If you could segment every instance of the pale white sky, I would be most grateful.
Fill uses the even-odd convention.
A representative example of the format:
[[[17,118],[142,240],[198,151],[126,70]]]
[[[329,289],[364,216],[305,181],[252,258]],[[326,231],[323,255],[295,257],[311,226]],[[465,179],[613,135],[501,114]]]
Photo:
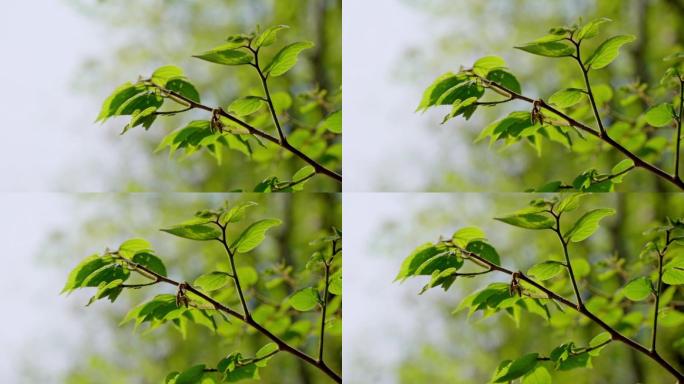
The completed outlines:
[[[77,13],[64,1],[41,0],[3,2],[0,14],[0,40],[3,50],[0,78],[4,91],[0,93],[0,112],[4,144],[0,156],[0,191],[53,191],[63,185],[62,177],[74,180],[80,173],[79,182],[68,187],[70,191],[97,191],[103,189],[102,180],[86,177],[85,167],[105,167],[117,158],[112,149],[107,146],[108,132],[93,123],[99,107],[99,101],[76,92],[72,86],[80,66],[87,57],[105,53],[106,32]]]
[[[432,112],[422,115],[414,112],[424,88],[428,83],[423,86],[401,80],[397,75],[403,69],[402,60],[409,48],[431,43],[443,28],[446,21],[451,25],[456,20],[440,20],[400,0],[376,0],[372,2],[351,0],[344,2],[343,27],[343,56],[345,128],[344,141],[344,190],[369,192],[374,190],[397,191],[420,191],[433,176],[430,172],[430,165],[440,160],[450,133],[444,129],[429,131],[424,128],[429,125],[438,126],[442,114]],[[449,151],[457,155],[461,144],[451,137]],[[457,156],[453,159],[455,166],[464,160]]]
[[[0,299],[4,308],[0,323],[0,383],[22,383],[22,366],[25,359],[34,358],[47,373],[60,373],[68,366],[69,358],[65,351],[78,345],[84,336],[82,329],[75,325],[89,317],[75,317],[68,302],[58,295],[64,280],[63,272],[50,263],[40,266],[42,247],[46,245],[46,236],[59,227],[63,228],[75,223],[75,210],[70,196],[38,192],[54,191],[61,177],[71,177],[80,172],[79,165],[111,161],[106,148],[105,132],[93,125],[93,113],[98,104],[74,92],[71,85],[78,67],[86,57],[102,51],[99,38],[101,31],[61,1],[29,0],[4,2],[0,14],[0,40],[3,50],[0,79],[4,91],[0,93],[0,109],[3,143],[0,159],[0,209],[2,213],[0,251]],[[83,177],[73,189],[79,191],[98,190],[101,186]]]

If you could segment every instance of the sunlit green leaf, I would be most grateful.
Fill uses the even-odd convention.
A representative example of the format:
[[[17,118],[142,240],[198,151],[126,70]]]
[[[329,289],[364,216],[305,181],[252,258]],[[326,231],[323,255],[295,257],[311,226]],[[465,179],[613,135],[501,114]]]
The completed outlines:
[[[272,45],[276,41],[277,33],[282,30],[290,28],[286,25],[277,25],[268,28],[265,30],[254,39],[253,46],[254,49],[260,49],[258,48]]]
[[[600,69],[605,67],[611,63],[619,54],[619,50],[624,44],[629,43],[635,40],[634,35],[619,35],[610,38],[602,43],[584,64],[593,69]]]
[[[263,219],[252,224],[241,233],[239,237],[235,240],[231,246],[231,248],[240,253],[246,253],[257,247],[265,238],[266,233],[270,228],[281,224],[283,222],[278,219]]]
[[[549,57],[564,57],[573,55],[575,52],[575,48],[566,42],[558,41],[551,41],[549,42],[534,42],[521,46],[514,47],[516,48],[536,55],[539,55]]]
[[[600,220],[608,216],[615,214],[615,210],[607,208],[596,209],[586,213],[582,216],[564,236],[567,239],[573,242],[577,242],[582,241],[591,236],[599,227]]]
[[[592,38],[599,34],[600,26],[605,23],[613,21],[608,18],[603,17],[591,21],[584,25],[577,33],[576,37],[577,41],[581,41],[585,39]]]
[[[198,277],[192,284],[197,287],[206,292],[214,291],[222,288],[230,282],[231,278],[227,273],[218,271],[211,271],[213,272],[206,273]]]
[[[495,383],[504,383],[519,378],[532,371],[537,365],[538,361],[537,362],[538,354],[536,353],[530,353],[515,360],[503,370],[496,375],[493,381]]]
[[[665,126],[669,124],[673,121],[675,117],[675,113],[672,104],[668,103],[662,103],[648,110],[645,115],[647,123],[652,126],[657,127],[661,127]]]
[[[564,270],[565,268],[564,264],[560,262],[556,261],[547,261],[536,264],[528,270],[528,275],[533,276],[536,280],[543,281],[552,278]]]
[[[264,68],[264,73],[274,77],[281,76],[291,69],[297,62],[298,56],[303,50],[311,48],[315,45],[311,42],[297,42],[289,45],[280,50],[274,57],[270,63]]]
[[[575,88],[568,88],[559,91],[555,93],[549,97],[549,103],[557,106],[561,108],[567,108],[572,106],[582,101],[585,97],[585,91],[581,89]]]
[[[554,227],[555,223],[554,219],[547,215],[539,213],[520,213],[498,218],[495,219],[511,225],[516,226],[521,228],[537,230],[540,229],[549,229]]]
[[[256,96],[246,96],[237,99],[230,104],[228,108],[228,111],[238,116],[246,116],[256,112],[260,110],[265,104],[264,100],[260,97]]]
[[[164,229],[160,229],[163,231],[183,238],[202,241],[218,239],[222,234],[220,229],[216,225],[208,224],[195,224],[183,225],[179,225]]]
[[[639,277],[632,280],[626,284],[623,288],[623,292],[625,296],[629,299],[633,301],[640,301],[645,299],[649,297],[653,291],[651,282],[648,278],[644,277]]]
[[[195,55],[194,57],[214,63],[226,65],[241,65],[250,63],[252,60],[252,56],[244,50],[236,49],[235,44],[229,43],[217,47],[198,55]]]
[[[319,293],[315,288],[311,287],[307,287],[299,290],[290,296],[288,300],[292,307],[299,311],[309,311],[315,308],[320,302]]]

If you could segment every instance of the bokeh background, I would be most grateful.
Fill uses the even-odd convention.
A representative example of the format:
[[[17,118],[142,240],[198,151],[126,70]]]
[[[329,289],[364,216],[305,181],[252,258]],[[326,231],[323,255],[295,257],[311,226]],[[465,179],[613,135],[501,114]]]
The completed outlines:
[[[472,225],[481,227],[501,255],[502,265],[512,270],[526,271],[529,267],[554,255],[563,255],[557,240],[552,233],[519,229],[492,219],[524,207],[537,195],[517,193],[356,193],[344,195],[345,229],[345,276],[349,277],[345,286],[345,312],[343,357],[345,381],[352,383],[449,383],[478,384],[488,382],[501,361],[511,359],[533,352],[547,354],[555,347],[572,339],[580,345],[601,331],[595,325],[580,326],[574,320],[564,326],[556,327],[529,313],[522,314],[519,328],[508,316],[500,313],[483,320],[480,313],[467,320],[467,311],[452,315],[462,298],[492,282],[507,282],[505,275],[494,274],[472,279],[457,279],[448,292],[436,287],[419,296],[419,292],[430,278],[412,278],[401,283],[393,282],[405,257],[421,244],[437,241],[440,236],[448,237],[459,228]],[[666,216],[681,217],[684,213],[684,201],[676,194],[633,193],[592,195],[583,199],[582,210],[606,207],[617,209],[617,215],[606,219],[597,233],[588,240],[571,246],[571,259],[586,259],[593,268],[591,277],[580,284],[580,289],[589,297],[606,292],[609,296],[623,284],[619,279],[599,280],[600,262],[616,254],[628,264],[637,260],[646,239],[641,233]],[[593,360],[593,370],[585,369],[554,373],[554,384],[649,383],[665,383],[673,381],[661,368],[615,342]],[[684,361],[684,350],[673,348],[672,343],[683,335],[682,319],[668,327],[660,326],[659,351],[681,368]],[[624,309],[650,312],[653,304],[646,304]],[[648,341],[649,330],[645,327],[636,337]],[[681,290],[674,300],[681,300]]]
[[[512,48],[545,35],[550,27],[574,23],[580,17],[587,21],[601,16],[615,20],[603,29],[605,37],[617,34],[635,34],[639,40],[623,49],[620,58],[610,66],[591,74],[594,83],[609,82],[614,88],[639,80],[652,84],[658,82],[664,70],[663,57],[678,50],[684,45],[684,2],[676,0],[597,1],[593,0],[561,1],[507,0],[380,0],[369,2],[345,1],[344,35],[345,113],[347,132],[345,139],[345,191],[502,191],[519,192],[556,180],[572,181],[575,176],[590,168],[606,171],[623,158],[612,151],[594,153],[590,156],[575,156],[557,144],[545,144],[541,159],[530,146],[520,143],[504,151],[488,148],[488,142],[473,144],[474,139],[484,126],[511,111],[512,105],[507,104],[504,108],[480,109],[469,122],[459,118],[440,126],[442,118],[449,108],[431,110],[423,114],[414,113],[423,91],[438,75],[472,65],[477,58],[487,55],[498,55],[504,58],[520,81],[526,94],[538,97],[547,97],[557,90],[572,85],[581,76],[572,60],[555,60],[529,54]],[[672,191],[671,187],[663,184],[642,170],[630,174],[619,189],[626,191]],[[529,107],[518,104],[517,109]]]

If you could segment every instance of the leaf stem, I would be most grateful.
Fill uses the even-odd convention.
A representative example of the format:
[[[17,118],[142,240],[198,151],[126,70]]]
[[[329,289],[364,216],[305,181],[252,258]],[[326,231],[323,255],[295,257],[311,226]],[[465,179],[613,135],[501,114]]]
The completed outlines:
[[[680,160],[682,127],[682,123],[684,111],[684,79],[680,78],[680,100],[679,113],[677,117],[677,124],[675,156],[675,178],[681,181],[679,174]]]
[[[654,315],[652,332],[651,349],[652,353],[657,353],[656,348],[657,334],[657,330],[659,311],[660,298],[661,294],[662,286],[663,264],[663,260],[669,246],[671,242],[671,232],[667,230],[666,235],[666,243],[662,250],[658,250],[658,278],[656,290],[655,294]]]
[[[579,290],[573,270],[569,257],[568,246],[569,239],[565,239],[561,233],[560,220],[561,214],[557,214],[552,211],[548,211],[555,217],[556,225],[553,229],[557,235],[563,249],[564,255],[566,262],[565,266],[567,267],[568,272],[573,288],[577,301],[577,308],[583,308],[584,306]]]
[[[287,140],[278,118],[272,99],[268,86],[268,76],[264,74],[260,66],[259,61],[259,49],[254,49],[250,47],[250,51],[252,52],[255,59],[253,66],[256,70],[258,74],[262,84],[265,96],[265,99],[268,105],[271,115],[274,124],[277,130],[279,136],[280,142],[283,145],[287,143]]]
[[[221,228],[222,233],[222,237],[219,239],[217,239],[223,246],[229,257],[230,265],[232,272],[231,276],[235,282],[236,290],[240,299],[244,313],[246,319],[252,318],[247,305],[244,293],[242,289],[236,267],[235,268],[234,254],[227,242],[227,225],[221,225],[218,220],[214,222]]]
[[[594,116],[599,127],[599,131],[600,137],[606,136],[607,138],[607,133],[604,127],[591,86],[588,73],[589,73],[589,68],[584,65],[581,59],[581,53],[580,46],[581,42],[577,42],[573,39],[569,40],[575,45],[576,49],[576,55],[572,57],[574,57],[581,69],[583,76],[586,88],[586,93],[589,97],[591,106],[593,110]]]
[[[325,331],[325,327],[327,307],[329,288],[330,269],[331,265],[330,262],[324,260],[325,283],[324,287],[324,291],[322,301],[322,312],[320,326],[319,346],[318,351],[318,360],[323,362],[324,347]],[[332,243],[332,252],[331,261],[336,253],[336,249],[337,241],[333,240]]]

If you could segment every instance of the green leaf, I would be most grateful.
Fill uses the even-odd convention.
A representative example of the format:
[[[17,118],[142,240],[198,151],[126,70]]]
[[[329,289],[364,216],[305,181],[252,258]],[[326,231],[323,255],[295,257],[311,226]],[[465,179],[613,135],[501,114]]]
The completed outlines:
[[[338,296],[342,294],[342,271],[340,270],[333,274],[330,278],[329,292],[333,294]]]
[[[578,32],[576,36],[576,40],[579,41],[597,36],[599,34],[600,26],[605,23],[613,21],[608,18],[603,17],[591,21],[582,27]]]
[[[484,241],[479,240],[475,240],[469,242],[466,248],[467,251],[474,253],[478,255],[484,259],[496,265],[500,265],[500,257],[498,253],[494,247],[488,243]]]
[[[255,359],[264,359],[255,364],[260,367],[265,367],[272,356],[267,358],[265,357],[275,353],[279,349],[276,343],[271,342],[265,345],[258,350],[255,355]]]
[[[234,114],[238,116],[246,116],[256,112],[260,110],[264,105],[264,101],[261,97],[255,96],[246,96],[237,99],[231,103],[228,107],[229,112]]]
[[[152,74],[150,80],[154,83],[163,87],[165,87],[168,81],[175,78],[180,78],[184,77],[184,73],[181,68],[173,65],[167,65],[157,68]]]
[[[179,225],[164,229],[160,229],[163,231],[183,238],[201,241],[212,240],[220,238],[222,234],[221,230],[216,225],[202,224],[194,224],[184,225]]]
[[[99,269],[114,263],[114,258],[110,256],[100,256],[96,254],[88,257],[80,262],[70,273],[67,279],[67,281],[61,293],[66,293],[83,286],[85,280],[92,274]]]
[[[276,41],[277,33],[282,30],[290,28],[286,25],[276,25],[269,28],[265,30],[258,36],[254,39],[253,48],[254,49],[271,45]]]
[[[194,55],[194,57],[207,61],[219,64],[228,65],[242,65],[250,63],[252,59],[251,55],[244,51],[236,48],[234,43],[229,43],[217,47],[198,55]]]
[[[598,356],[603,349],[604,349],[606,345],[599,347],[598,346],[608,342],[609,340],[613,340],[611,334],[607,332],[600,333],[590,340],[589,345],[590,348],[596,348],[591,351],[587,352],[592,356]]]
[[[486,77],[491,70],[505,68],[506,64],[504,60],[500,57],[496,56],[487,56],[479,59],[474,63],[473,67],[473,71],[480,76]]]
[[[235,223],[241,221],[245,216],[245,212],[247,208],[259,205],[255,202],[249,201],[247,202],[243,202],[239,203],[233,207],[225,213],[220,217],[220,222],[224,225],[228,223]]]
[[[399,272],[394,281],[403,280],[410,276],[414,275],[417,269],[427,260],[437,255],[444,253],[444,249],[439,249],[431,243],[425,243],[414,250],[403,262]]]
[[[153,254],[148,252],[144,251],[137,253],[133,256],[132,261],[136,263],[146,267],[152,271],[162,276],[167,276],[167,271],[165,266],[163,262],[160,258]]]
[[[297,182],[299,183],[291,187],[294,191],[299,191],[303,190],[305,183],[310,179],[309,175],[310,176],[316,173],[314,167],[310,165],[306,165],[300,169],[293,175],[292,180],[293,182]],[[303,180],[308,177],[309,179]]]
[[[146,88],[143,84],[132,84],[128,82],[118,87],[103,103],[101,110],[96,120],[96,121],[101,122],[105,121],[108,118],[116,115],[116,112],[120,109],[121,105],[138,94],[145,92]]]
[[[231,246],[231,248],[240,253],[246,253],[257,247],[265,238],[266,233],[270,228],[281,224],[283,221],[276,219],[263,219],[252,224],[241,233],[239,237],[235,240]]]
[[[467,81],[468,77],[462,74],[454,74],[450,72],[442,75],[435,80],[424,92],[420,103],[416,110],[417,111],[424,111],[429,107],[435,105],[437,102],[446,91],[458,85]]]
[[[684,284],[684,268],[672,266],[664,269],[663,275],[662,279],[664,283],[671,285],[680,285]]]
[[[520,213],[494,219],[517,227],[536,230],[541,229],[550,229],[554,227],[555,223],[554,219],[547,215],[536,213]]]
[[[137,253],[143,251],[152,251],[152,246],[147,240],[140,238],[134,238],[125,241],[120,245],[118,251],[120,255],[124,257],[129,258],[133,257]]]
[[[134,113],[143,111],[151,107],[158,108],[163,104],[163,97],[153,92],[142,92],[144,93],[139,93],[123,102],[119,107],[114,114],[118,116],[133,115]]]
[[[192,284],[197,287],[206,292],[214,291],[222,288],[230,282],[231,278],[227,273],[219,271],[211,271],[213,272],[206,273],[198,277]]]
[[[481,240],[486,239],[486,235],[483,230],[478,227],[472,226],[468,226],[470,227],[465,227],[458,230],[452,235],[452,242],[461,248],[465,248],[471,241],[476,240]]]
[[[564,236],[567,239],[573,242],[580,242],[591,236],[599,227],[600,220],[608,216],[615,214],[615,210],[607,208],[603,208],[601,209],[596,209],[588,212],[583,215]]]
[[[600,69],[605,67],[611,63],[619,54],[619,49],[625,44],[634,41],[635,37],[632,35],[619,35],[610,38],[601,44],[585,63],[590,69]]]
[[[559,202],[557,208],[558,213],[569,212],[574,210],[578,208],[580,204],[580,199],[586,194],[580,193],[572,194]]]
[[[548,280],[564,270],[565,267],[563,263],[556,261],[544,261],[546,262],[539,263],[535,265],[528,270],[528,275],[529,275],[540,281]]]
[[[521,92],[521,86],[519,82],[515,76],[509,72],[501,69],[495,69],[490,71],[486,76],[487,79],[504,87],[514,92],[519,93]]]
[[[665,126],[669,124],[674,120],[675,114],[672,104],[668,103],[662,103],[648,110],[645,115],[646,121],[649,125],[656,127],[661,127]]]
[[[534,368],[535,369],[524,375],[520,384],[552,384],[552,378],[550,374],[546,368],[540,365]]]
[[[648,298],[653,291],[652,285],[650,279],[643,277],[639,277],[632,280],[626,284],[623,288],[623,292],[626,297],[630,300],[635,301],[640,301]]]
[[[567,108],[572,106],[578,103],[584,99],[585,95],[584,90],[575,88],[567,88],[559,91],[553,94],[549,99],[549,103],[561,108]]]
[[[623,179],[627,172],[635,167],[634,161],[631,159],[624,159],[613,167],[611,170],[611,175],[621,175],[612,178],[611,181],[614,183],[622,183]]]
[[[188,81],[184,79],[170,79],[166,84],[166,89],[173,91],[197,103],[201,102],[201,99],[199,93],[193,84]]]
[[[516,48],[536,55],[550,57],[564,57],[573,55],[575,52],[575,48],[567,43],[559,41],[550,41],[548,42],[534,42],[521,46],[514,47]]]
[[[123,279],[116,279],[108,282],[104,281],[99,284],[97,293],[93,296],[92,296],[87,305],[88,306],[100,299],[104,297],[108,297],[112,303],[114,302],[121,292],[123,288],[120,287],[124,281]]]
[[[538,353],[532,353],[523,356],[517,359],[510,364],[507,369],[503,370],[500,374],[495,377],[494,382],[497,383],[508,382],[523,376],[534,369],[537,365]]]
[[[299,311],[309,311],[315,308],[320,302],[319,293],[315,288],[311,287],[307,287],[299,290],[292,294],[288,299],[289,302],[292,307]]]
[[[321,124],[327,130],[333,133],[340,134],[342,133],[342,111],[340,110],[332,113],[326,117]]]
[[[525,137],[535,135],[540,128],[542,128],[540,124],[532,122],[531,116],[530,112],[524,111],[511,112],[507,117],[496,121],[485,127],[475,141],[478,142],[487,137],[491,137],[491,143],[497,140],[512,139],[518,139],[521,137]]]
[[[204,374],[205,364],[201,364],[192,367],[186,370],[176,377],[175,384],[198,384],[202,378]]]
[[[297,62],[298,56],[303,50],[311,48],[315,45],[311,42],[296,42],[283,48],[277,53],[269,64],[264,68],[264,73],[274,77],[281,76],[291,69]]]

